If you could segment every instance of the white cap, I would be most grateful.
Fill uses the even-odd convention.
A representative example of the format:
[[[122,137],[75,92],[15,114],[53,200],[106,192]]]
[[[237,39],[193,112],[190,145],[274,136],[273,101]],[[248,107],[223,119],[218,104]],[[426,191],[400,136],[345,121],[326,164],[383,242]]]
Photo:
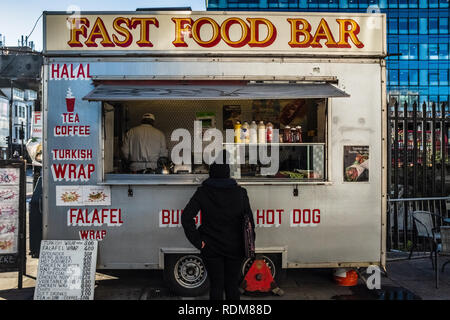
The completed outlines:
[[[142,119],[150,119],[155,120],[155,116],[153,114],[149,113],[145,113],[142,117]]]

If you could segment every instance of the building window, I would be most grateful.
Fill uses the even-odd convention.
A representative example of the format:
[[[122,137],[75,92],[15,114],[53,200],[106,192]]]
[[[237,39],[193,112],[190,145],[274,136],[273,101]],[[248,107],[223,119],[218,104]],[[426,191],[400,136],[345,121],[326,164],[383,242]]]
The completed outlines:
[[[419,0],[419,7],[422,8],[427,8],[428,6],[428,4],[427,0]]]
[[[429,34],[437,34],[438,32],[438,18],[429,17]]]
[[[409,33],[412,34],[417,34],[418,32],[418,19],[416,18],[409,18]]]
[[[397,18],[389,18],[388,21],[388,26],[389,34],[398,34],[398,22]]]
[[[432,86],[438,86],[439,84],[439,72],[436,70],[429,70],[429,85]]]
[[[358,8],[358,0],[348,0],[349,8]]]
[[[329,0],[319,0],[319,7],[322,8],[328,8],[328,4]]]
[[[394,69],[389,69],[391,70],[388,70],[389,81],[389,85],[394,86],[398,86],[398,82],[399,78],[398,74],[398,70]]]
[[[299,7],[302,8],[308,8],[308,5],[307,0],[299,0]]]
[[[400,86],[407,86],[408,84],[408,70],[400,70],[399,73],[399,82]]]
[[[418,6],[418,0],[410,0],[409,3],[409,8],[417,8]]]
[[[399,18],[399,34],[408,34],[408,19],[406,18]]]
[[[348,8],[348,0],[339,0],[339,8]]]
[[[269,0],[268,2],[269,4],[269,8],[278,8],[278,1],[276,0]]]
[[[449,8],[449,0],[440,0],[440,8]]]
[[[288,8],[289,6],[289,1],[287,0],[279,0],[279,7],[282,8]]]
[[[420,44],[419,47],[419,52],[420,60],[428,60],[428,44]]]
[[[318,0],[308,0],[308,7],[311,8],[318,8]]]
[[[428,19],[426,18],[420,18],[419,21],[419,33],[422,34],[428,34]]]
[[[389,8],[396,8],[398,7],[397,0],[388,0],[389,2]]]
[[[409,83],[410,85],[414,85],[417,86],[418,84],[418,70],[409,70]]]
[[[449,29],[448,28],[448,17],[440,17],[439,22],[439,33],[442,34],[448,34]]]
[[[209,0],[208,3],[208,8],[217,8],[217,0]]]
[[[228,0],[229,6],[233,8],[238,8],[239,1],[237,0]]]
[[[409,44],[409,59],[416,60],[418,59],[418,44]]]
[[[338,8],[339,0],[329,0],[329,8]]]
[[[449,44],[445,43],[440,43],[439,46],[439,59],[444,60],[448,60],[449,58]]]
[[[429,8],[438,8],[439,2],[438,0],[431,0],[427,1],[429,2]]]
[[[428,70],[424,69],[421,69],[419,74],[420,84],[422,86],[427,86],[428,84]]]
[[[400,57],[398,57],[402,60],[406,60],[409,59],[409,45],[407,44],[399,44],[399,49]]]
[[[398,60],[398,44],[393,43],[395,44],[390,43],[388,46],[388,53],[393,55],[388,57],[390,58],[388,59],[393,60]]]
[[[437,60],[438,58],[438,44],[429,44],[429,59],[432,60]]]
[[[368,0],[359,0],[359,8],[368,8],[369,4],[368,5]]]
[[[400,0],[398,1],[399,3],[399,8],[408,8],[408,0]]]
[[[442,86],[448,86],[449,83],[448,78],[449,70],[447,69],[442,69],[440,70],[439,71],[439,84]]]
[[[388,7],[387,4],[387,0],[379,0],[379,7],[383,9],[383,8],[387,8]]]

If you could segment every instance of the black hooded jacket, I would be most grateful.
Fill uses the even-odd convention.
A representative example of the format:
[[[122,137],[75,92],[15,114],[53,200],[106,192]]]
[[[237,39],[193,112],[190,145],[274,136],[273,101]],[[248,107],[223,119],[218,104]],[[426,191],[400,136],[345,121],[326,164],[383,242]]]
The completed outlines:
[[[227,175],[215,175],[214,172],[210,172],[210,178],[204,181],[202,185],[197,190],[183,211],[181,218],[183,228],[188,239],[197,249],[206,250],[210,250],[221,255],[233,258],[240,258],[244,257],[243,222],[244,213],[249,214],[254,229],[254,221],[246,189],[239,187],[234,179],[219,177]],[[201,225],[197,230],[194,218],[201,210]],[[203,240],[205,243],[205,248],[201,249],[201,244]]]

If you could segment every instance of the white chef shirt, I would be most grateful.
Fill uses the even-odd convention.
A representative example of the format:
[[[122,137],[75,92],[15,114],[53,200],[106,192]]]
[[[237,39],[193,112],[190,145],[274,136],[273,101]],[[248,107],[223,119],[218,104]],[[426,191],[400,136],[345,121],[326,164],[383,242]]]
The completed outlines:
[[[168,152],[166,145],[165,137],[163,133],[149,124],[142,124],[129,130],[126,135],[122,147],[122,151],[125,158],[131,162],[130,167],[130,171],[137,171],[149,168],[156,169],[157,167],[157,160],[161,157],[168,157]]]

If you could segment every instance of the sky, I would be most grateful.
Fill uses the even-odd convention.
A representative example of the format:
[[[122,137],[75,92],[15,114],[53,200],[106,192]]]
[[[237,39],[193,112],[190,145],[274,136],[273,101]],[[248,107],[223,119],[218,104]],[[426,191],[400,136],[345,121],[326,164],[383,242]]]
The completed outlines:
[[[133,11],[137,8],[164,7],[190,7],[195,11],[201,11],[205,10],[205,0],[138,0],[41,0],[0,0],[0,35],[5,36],[6,46],[17,46],[17,41],[22,35],[26,36],[32,31],[33,27],[43,11],[72,11],[74,6],[80,8],[81,11]],[[43,38],[42,29],[42,16],[37,24],[35,29],[29,39],[30,41],[34,41],[36,50],[42,50],[42,42]]]

